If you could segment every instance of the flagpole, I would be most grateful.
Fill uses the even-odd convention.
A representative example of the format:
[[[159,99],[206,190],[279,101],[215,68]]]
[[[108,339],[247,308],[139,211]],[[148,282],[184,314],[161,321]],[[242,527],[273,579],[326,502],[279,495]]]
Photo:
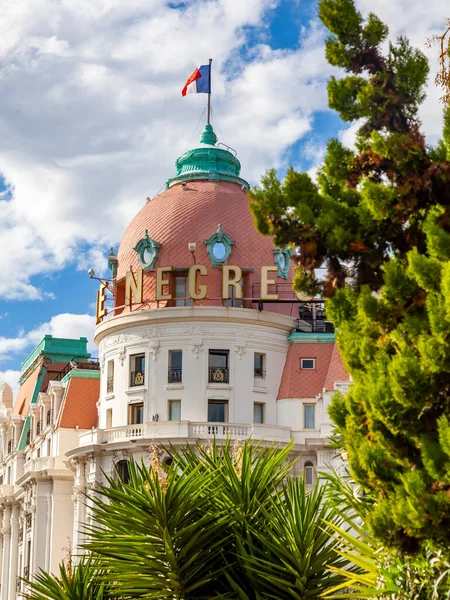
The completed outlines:
[[[209,90],[207,102],[207,124],[210,124],[211,106],[211,70],[212,60],[210,57],[209,62]]]

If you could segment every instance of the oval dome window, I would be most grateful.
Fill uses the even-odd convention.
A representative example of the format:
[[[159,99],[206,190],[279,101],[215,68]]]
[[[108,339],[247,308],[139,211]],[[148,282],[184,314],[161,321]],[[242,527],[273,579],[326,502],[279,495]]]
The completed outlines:
[[[144,265],[149,265],[152,263],[154,256],[154,252],[149,248],[145,248],[144,252],[143,253],[143,262],[146,264]]]
[[[226,253],[226,248],[224,243],[220,242],[215,242],[212,249],[214,257],[216,260],[221,261],[225,259]]]

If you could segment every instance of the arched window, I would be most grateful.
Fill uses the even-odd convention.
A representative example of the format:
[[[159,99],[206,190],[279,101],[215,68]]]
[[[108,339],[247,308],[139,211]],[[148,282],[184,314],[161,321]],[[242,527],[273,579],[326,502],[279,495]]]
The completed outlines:
[[[313,471],[314,467],[312,462],[308,461],[309,462],[305,462],[304,469],[304,474],[305,484],[308,485],[312,485],[313,483]]]
[[[128,484],[130,480],[128,461],[126,460],[119,460],[115,465],[115,469],[118,479],[122,482],[126,484]]]

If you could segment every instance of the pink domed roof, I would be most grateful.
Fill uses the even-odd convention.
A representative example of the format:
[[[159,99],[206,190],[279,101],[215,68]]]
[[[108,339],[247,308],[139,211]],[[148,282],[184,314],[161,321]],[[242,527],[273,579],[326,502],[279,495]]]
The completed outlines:
[[[217,231],[219,223],[223,232],[235,242],[228,264],[259,270],[261,265],[274,265],[273,245],[270,237],[263,236],[256,230],[249,207],[249,200],[244,190],[236,183],[225,181],[214,182],[202,180],[188,182],[184,188],[181,184],[175,185],[145,205],[129,225],[121,242],[118,253],[118,279],[122,278],[131,267],[135,271],[140,267],[137,254],[134,249],[147,230],[151,239],[160,244],[157,266],[189,267],[192,263],[192,259],[187,243],[196,242],[196,262],[211,267],[204,241]]]

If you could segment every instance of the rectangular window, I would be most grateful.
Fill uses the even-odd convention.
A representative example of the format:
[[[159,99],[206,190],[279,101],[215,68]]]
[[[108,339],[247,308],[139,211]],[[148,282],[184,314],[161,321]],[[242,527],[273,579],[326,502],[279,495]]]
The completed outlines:
[[[129,424],[143,424],[143,415],[144,407],[143,403],[129,404]]]
[[[138,355],[134,355],[130,357],[130,385],[131,387],[144,385],[145,381],[145,354],[140,354]]]
[[[112,427],[112,409],[107,409],[106,414],[106,429],[111,429]]]
[[[182,350],[169,350],[169,362],[168,379],[168,383],[182,383]]]
[[[108,360],[107,371],[107,393],[113,393],[114,389],[114,360],[110,360],[109,362]]]
[[[315,359],[313,358],[302,358],[301,361],[301,369],[315,369]]]
[[[304,405],[304,429],[315,429],[315,405]]]
[[[257,377],[261,378],[265,378],[265,354],[259,353],[255,353],[254,356],[254,376]]]
[[[307,485],[312,485],[313,483],[313,472],[314,468],[312,463],[310,462],[306,462],[304,467],[305,483]]]
[[[208,422],[227,422],[228,418],[228,402],[220,400],[208,400]]]
[[[181,400],[169,400],[169,420],[172,421],[177,421],[181,420]]]
[[[254,403],[254,413],[253,422],[256,424],[263,424],[264,422],[264,404],[260,403]]]
[[[188,289],[188,278],[187,274],[183,273],[179,273],[174,275],[174,290],[175,306],[193,306],[193,299],[189,298]]]
[[[229,375],[228,360],[229,354],[228,350],[209,350],[209,383],[229,383]]]

